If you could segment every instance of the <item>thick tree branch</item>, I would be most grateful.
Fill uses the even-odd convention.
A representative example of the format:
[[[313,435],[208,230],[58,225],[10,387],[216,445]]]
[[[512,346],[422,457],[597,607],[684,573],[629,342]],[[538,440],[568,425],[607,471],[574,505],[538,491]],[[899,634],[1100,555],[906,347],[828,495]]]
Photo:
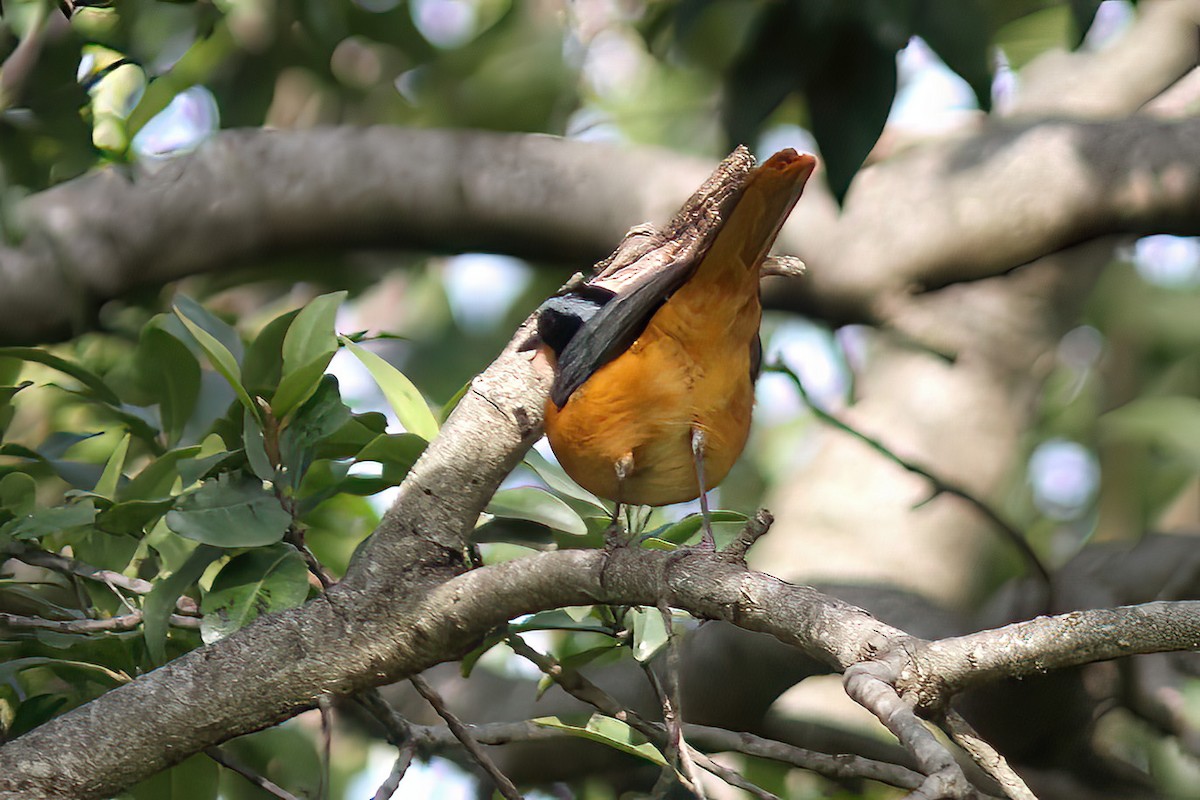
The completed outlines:
[[[27,236],[19,246],[0,248],[0,342],[36,341],[66,335],[101,302],[142,285],[157,285],[197,272],[219,271],[301,249],[388,246],[445,250],[481,249],[581,263],[599,258],[632,223],[663,219],[704,174],[703,163],[650,149],[620,152],[605,146],[550,138],[466,132],[373,128],[279,132],[224,131],[194,154],[176,159],[157,173],[132,180],[111,169],[35,195],[22,206]],[[1137,117],[1108,122],[1057,120],[991,123],[967,139],[924,145],[862,171],[840,217],[816,185],[802,199],[779,245],[802,256],[811,267],[808,281],[775,280],[767,300],[842,321],[886,319],[890,300],[905,293],[1003,273],[1036,257],[1108,231],[1200,233],[1200,121]]]

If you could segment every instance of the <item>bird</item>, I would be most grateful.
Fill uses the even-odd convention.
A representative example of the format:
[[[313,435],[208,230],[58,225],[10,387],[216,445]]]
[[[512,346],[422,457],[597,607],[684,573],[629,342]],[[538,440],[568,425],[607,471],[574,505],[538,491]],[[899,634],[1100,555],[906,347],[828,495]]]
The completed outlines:
[[[756,379],[761,365],[759,277],[768,253],[815,166],[815,157],[786,148],[756,167],[748,149],[739,146],[662,230],[646,224],[632,228],[614,254],[599,264],[590,280],[577,276],[538,308],[533,343],[556,370],[545,410],[545,433],[557,460],[572,480],[595,495],[615,502],[614,525],[622,505],[659,506],[700,499],[704,534],[701,546],[714,547],[706,493],[722,481],[743,450],[749,434]]]

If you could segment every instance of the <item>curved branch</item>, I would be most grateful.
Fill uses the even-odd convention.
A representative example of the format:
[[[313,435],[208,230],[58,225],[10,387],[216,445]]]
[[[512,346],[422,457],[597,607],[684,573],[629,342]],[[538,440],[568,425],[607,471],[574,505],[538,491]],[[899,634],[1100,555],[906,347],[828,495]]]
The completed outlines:
[[[0,248],[0,342],[33,341],[65,335],[98,304],[145,284],[158,285],[193,273],[224,270],[302,249],[380,246],[457,251],[479,249],[585,263],[604,255],[633,223],[664,219],[706,174],[703,162],[654,150],[617,151],[607,146],[545,137],[464,132],[370,128],[290,132],[232,131],[221,133],[195,153],[132,180],[111,169],[43,192],[21,206],[27,236],[19,246]],[[840,321],[884,319],[888,300],[899,294],[1002,273],[1037,257],[1105,232],[1200,234],[1200,121],[1137,117],[1107,122],[1059,120],[991,123],[974,135],[952,143],[931,142],[861,171],[840,216],[816,184],[799,203],[779,247],[799,253],[811,267],[804,281],[774,280],[767,301]]]

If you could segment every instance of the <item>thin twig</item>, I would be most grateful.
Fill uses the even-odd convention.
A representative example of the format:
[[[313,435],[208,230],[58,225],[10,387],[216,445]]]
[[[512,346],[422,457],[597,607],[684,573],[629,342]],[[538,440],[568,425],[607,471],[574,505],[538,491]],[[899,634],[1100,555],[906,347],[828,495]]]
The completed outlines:
[[[1000,753],[980,736],[964,718],[952,709],[948,709],[942,718],[942,726],[956,744],[969,754],[976,763],[991,777],[997,782],[1011,800],[1038,800],[1034,794],[1019,775],[1015,772]]]
[[[204,749],[204,753],[214,761],[240,775],[248,781],[261,789],[282,800],[301,800],[297,796],[290,793],[268,779],[247,767],[217,747],[213,746]]]
[[[400,748],[392,769],[388,777],[374,795],[373,800],[390,800],[398,788],[413,758],[415,750],[412,745],[408,744]]]
[[[712,752],[734,752],[775,761],[812,772],[834,780],[872,780],[901,788],[914,789],[922,784],[924,776],[903,766],[855,755],[833,755],[750,734],[710,726],[684,723],[684,734],[689,743],[697,744]],[[569,735],[559,730],[545,727],[529,721],[481,724],[472,727],[473,736],[482,744],[499,745],[528,741],[561,738]],[[413,738],[420,747],[438,750],[457,745],[457,741],[446,726],[415,726],[411,728]],[[697,763],[707,769],[701,758],[697,757]]]
[[[14,542],[4,549],[4,555],[14,558],[24,563],[68,575],[72,575],[114,586],[139,595],[149,594],[154,585],[150,582],[139,578],[127,576],[119,572],[98,568],[75,559]],[[198,613],[198,606],[192,598],[182,595],[177,602],[177,608],[182,612],[191,614]]]
[[[680,773],[692,784],[699,800],[707,800],[704,790],[697,777],[694,764],[682,730],[682,711],[680,695],[678,638],[675,633],[673,617],[669,607],[661,601],[657,607],[666,630],[666,657],[664,667],[664,678],[661,683],[647,661],[643,665],[659,697],[663,712],[663,721],[667,731],[668,749],[673,751],[678,760]]]
[[[64,633],[85,634],[107,632],[122,632],[135,629],[142,621],[144,613],[140,610],[135,610],[131,613],[114,617],[97,619],[53,620],[36,617],[23,616],[0,611],[0,624],[13,628],[50,630]],[[174,627],[196,629],[200,626],[200,619],[179,615],[170,615],[169,622]]]
[[[510,779],[502,773],[498,767],[472,735],[466,726],[450,711],[441,697],[425,679],[418,675],[414,675],[408,680],[444,720],[451,731],[471,756],[488,775],[505,800],[521,800],[522,796]]]
[[[321,776],[318,796],[324,800],[328,800],[331,795],[331,785],[330,781],[331,767],[332,714],[329,695],[321,694],[317,703],[321,721],[322,753]]]
[[[941,744],[905,701],[900,696],[892,684],[891,666],[879,661],[857,663],[847,669],[843,677],[844,688],[850,697],[877,717],[912,755],[926,777],[921,786],[909,794],[912,799],[957,798],[973,797],[976,792],[946,747]]]
[[[943,478],[929,470],[898,455],[880,441],[860,431],[814,402],[808,393],[799,375],[782,363],[774,363],[767,370],[788,376],[797,388],[803,400],[817,418],[834,428],[855,438],[905,470],[926,480],[932,487],[933,495],[946,494],[960,498],[973,507],[1004,535],[1017,550],[1032,572],[1038,576],[1045,586],[1051,587],[1052,579],[1049,571],[1020,531],[1001,517],[998,512],[963,486]]]
[[[284,538],[297,549],[304,559],[309,571],[320,583],[322,589],[327,590],[336,582],[308,547],[306,543],[303,528],[294,522],[287,530]]]
[[[920,787],[925,777],[902,767],[856,756],[832,756],[749,735],[685,723],[683,728],[687,737],[704,741],[710,749],[733,751],[775,759],[834,779],[867,778],[906,788]],[[664,726],[646,720],[632,710],[627,708],[575,670],[564,670],[557,660],[532,648],[514,633],[505,639],[514,652],[529,660],[571,695],[603,713],[626,723],[651,741],[663,742],[667,734]],[[706,757],[696,759],[697,765],[725,780],[727,769]],[[504,730],[504,735],[515,735],[517,729],[510,726]],[[740,784],[733,784],[748,791],[752,790]],[[486,725],[479,733],[486,732]]]
[[[369,688],[354,695],[353,700],[383,726],[389,743],[402,749],[412,743],[414,726],[387,702],[377,688]]]

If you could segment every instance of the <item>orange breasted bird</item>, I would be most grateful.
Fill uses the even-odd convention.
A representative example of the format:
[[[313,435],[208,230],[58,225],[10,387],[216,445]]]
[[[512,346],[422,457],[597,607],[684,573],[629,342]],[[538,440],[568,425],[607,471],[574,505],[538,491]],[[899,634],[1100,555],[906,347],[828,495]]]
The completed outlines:
[[[712,543],[705,493],[724,478],[746,444],[761,357],[759,277],[770,249],[816,163],[812,156],[784,149],[758,167],[745,147],[736,149],[663,229],[637,225],[586,282],[577,277],[539,307],[535,344],[556,367],[545,416],[545,430],[556,457],[569,476],[592,494],[621,503],[658,506],[701,498],[706,544]]]

